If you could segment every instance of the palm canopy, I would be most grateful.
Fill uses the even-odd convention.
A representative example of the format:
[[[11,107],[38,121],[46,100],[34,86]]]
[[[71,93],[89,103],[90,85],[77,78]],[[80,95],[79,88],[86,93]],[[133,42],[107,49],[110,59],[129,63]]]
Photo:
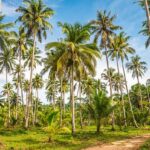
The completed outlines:
[[[42,77],[38,74],[37,73],[33,79],[33,86],[35,89],[39,89],[43,87],[43,82]]]
[[[33,44],[33,40],[29,39],[26,34],[24,28],[20,27],[18,33],[17,32],[13,32],[12,35],[12,41],[13,39],[15,44],[14,49],[13,47],[15,54],[16,52],[18,56],[19,55],[20,51],[23,56],[24,56],[26,52]]]
[[[114,24],[114,22],[116,18],[116,16],[115,15],[111,15],[111,12],[108,12],[108,13],[105,11],[98,11],[97,14],[97,19],[90,22],[90,24],[94,34],[95,34],[95,38],[94,40],[97,44],[97,42],[100,36],[101,38],[101,46],[102,48],[107,45],[107,44],[110,40],[110,36],[114,34],[115,34],[114,31],[120,29],[121,29],[121,27]]]
[[[139,32],[142,33],[145,37],[146,35],[147,39],[145,43],[145,47],[148,48],[150,45],[150,34],[149,29],[147,25],[147,21],[143,22],[143,29]]]
[[[100,55],[95,45],[91,44],[83,44],[83,42],[87,42],[88,41],[90,37],[90,33],[87,25],[83,26],[77,23],[78,24],[71,25],[66,23],[64,24],[59,23],[59,24],[62,28],[63,32],[65,35],[65,39],[59,42],[53,42],[49,43],[46,45],[46,49],[48,50],[52,48],[58,49],[61,47],[63,48],[63,52],[61,56],[58,60],[57,63],[57,71],[65,72],[63,71],[68,69],[70,66],[74,65],[74,68],[80,72],[81,74],[81,72],[91,73],[95,74],[95,72],[96,58],[99,57],[100,59]]]
[[[42,40],[42,35],[45,39],[47,36],[47,35],[46,31],[52,28],[52,26],[48,21],[48,20],[54,13],[54,11],[50,8],[46,7],[46,5],[44,5],[42,0],[24,0],[24,6],[21,6],[16,10],[22,14],[18,19],[17,21],[23,22],[22,23],[24,27],[27,31],[27,35],[30,36],[37,36],[39,41],[41,42]]]
[[[10,45],[8,40],[10,35],[11,34],[7,31],[6,30],[11,28],[13,25],[12,23],[3,23],[4,18],[5,16],[1,14],[0,15],[0,48],[1,50],[8,49],[9,45]]]
[[[0,55],[0,72],[4,71],[5,69],[7,72],[8,73],[13,70],[15,63],[15,59],[13,50],[5,50],[1,52]]]
[[[147,70],[146,64],[147,66],[146,62],[140,60],[142,59],[137,55],[135,57],[134,55],[131,59],[131,62],[127,63],[126,66],[128,71],[131,72],[132,72],[132,76],[133,78],[138,77],[136,76],[142,77]]]
[[[130,37],[129,36],[125,36],[127,35],[123,32],[120,33],[120,34],[111,38],[111,43],[110,41],[109,47],[110,49],[109,54],[112,58],[113,59],[116,57],[120,58],[122,60],[126,59],[127,61],[128,59],[128,54],[132,54],[135,53],[135,50],[131,47],[130,46],[128,42],[128,41]]]
[[[27,67],[27,65],[30,69],[31,67],[32,60],[33,54],[32,56],[33,52],[34,51],[34,56],[33,67],[35,68],[38,66],[36,65],[41,65],[41,60],[40,53],[41,51],[37,48],[36,47],[35,52],[33,49],[34,48],[30,48],[26,53],[25,55],[25,59],[24,66]]]

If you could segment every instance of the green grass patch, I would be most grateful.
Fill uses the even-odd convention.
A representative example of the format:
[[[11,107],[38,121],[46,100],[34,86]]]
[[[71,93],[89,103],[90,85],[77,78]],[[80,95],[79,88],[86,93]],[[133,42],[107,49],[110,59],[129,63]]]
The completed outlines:
[[[123,139],[128,138],[139,135],[145,134],[150,132],[149,128],[145,129],[144,128],[138,129],[132,128],[128,128],[125,130],[121,131],[118,129],[115,131],[111,131],[110,127],[103,128],[102,133],[100,134],[96,134],[95,131],[95,127],[87,127],[82,131],[83,130],[78,130],[76,135],[74,137],[70,134],[68,133],[64,133],[58,134],[53,137],[54,141],[52,142],[48,142],[48,133],[42,129],[40,128],[31,129],[27,131],[22,129],[0,129],[0,143],[5,149],[24,150],[75,150],[80,150],[80,149],[99,144]]]

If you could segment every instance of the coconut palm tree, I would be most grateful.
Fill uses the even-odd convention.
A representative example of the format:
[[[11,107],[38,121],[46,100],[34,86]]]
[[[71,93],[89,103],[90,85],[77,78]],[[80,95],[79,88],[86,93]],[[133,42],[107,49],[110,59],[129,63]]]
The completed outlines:
[[[25,95],[26,99],[25,97],[26,100],[25,105],[25,119],[27,119],[26,116],[27,118],[26,114],[27,114],[29,110],[28,111],[29,103],[29,88],[30,84],[29,80],[24,80],[23,83],[23,92],[24,90],[26,97]]]
[[[117,61],[117,65],[118,67],[116,68],[119,68],[118,60],[120,59],[121,61],[122,67],[125,83],[127,93],[128,97],[129,107],[130,105],[130,110],[132,115],[133,121],[135,126],[138,127],[134,116],[132,105],[130,98],[128,86],[127,82],[125,69],[124,64],[124,60],[128,60],[128,55],[130,54],[134,54],[135,52],[135,50],[131,47],[130,46],[128,42],[128,41],[130,37],[129,36],[125,36],[127,35],[123,32],[121,32],[118,36],[113,39],[112,40],[111,44],[110,45],[110,54],[114,60],[115,56]]]
[[[75,132],[75,118],[74,91],[74,81],[76,70],[84,70],[84,72],[91,73],[91,68],[92,70],[96,69],[94,68],[96,64],[96,57],[101,57],[96,49],[97,48],[93,48],[93,44],[84,44],[89,40],[90,36],[89,28],[87,25],[83,26],[77,23],[78,24],[71,25],[66,23],[64,24],[59,23],[59,25],[63,30],[64,35],[65,33],[65,39],[59,42],[55,42],[49,43],[46,45],[46,49],[57,48],[63,47],[65,51],[64,52],[57,62],[57,71],[60,72],[68,72],[68,75],[70,79],[70,100],[71,104],[72,124],[72,134],[76,133]]]
[[[142,59],[137,55],[135,57],[134,55],[131,59],[131,62],[128,62],[126,65],[128,72],[132,72],[132,77],[135,78],[135,77],[137,78],[137,82],[139,87],[140,101],[141,108],[143,109],[142,92],[141,94],[140,82],[139,78],[142,77],[147,70],[146,64],[147,66],[146,62],[140,60]]]
[[[3,87],[2,94],[3,95],[7,97],[6,101],[8,102],[8,125],[10,125],[11,113],[11,108],[10,101],[10,97],[13,92],[13,85],[12,84],[7,82]]]
[[[20,72],[18,72],[19,77],[20,75],[19,79],[20,77],[20,81],[21,97],[23,103],[23,96],[22,81],[22,77],[23,73],[22,72],[23,72],[22,68],[23,70],[22,63],[22,59],[24,58],[25,54],[27,51],[33,44],[33,40],[29,39],[26,34],[25,31],[25,29],[21,27],[20,26],[18,33],[14,32],[13,33],[13,37],[12,37],[15,43],[14,45],[15,45],[13,49],[14,49],[15,53],[18,57],[19,66],[18,67],[20,71]]]
[[[150,0],[140,0],[138,1],[140,5],[144,8],[146,13],[147,21],[146,20],[147,24],[146,22],[148,29],[149,34],[150,32]]]
[[[33,44],[32,53],[31,62],[30,79],[30,89],[29,91],[31,98],[30,98],[32,102],[32,77],[34,65],[34,55],[36,48],[36,37],[41,43],[43,35],[46,40],[47,34],[47,30],[51,29],[52,27],[52,25],[50,24],[48,19],[54,14],[53,10],[45,5],[44,5],[42,0],[27,0],[29,1],[24,0],[24,6],[21,6],[16,10],[22,14],[18,19],[18,21],[22,22],[22,24],[26,31],[28,36],[33,38]],[[26,125],[26,129],[28,126],[29,114],[27,114],[28,118],[27,116]]]
[[[41,89],[43,86],[43,82],[42,77],[38,74],[36,74],[35,77],[34,76],[32,83],[33,81],[33,87],[36,91],[36,98],[37,100],[34,107],[34,118],[33,122],[34,124],[37,120],[38,104],[39,97],[38,90]]]
[[[97,42],[100,37],[101,42],[100,43],[100,47],[104,49],[105,52],[104,53],[106,57],[107,69],[109,70],[110,67],[109,62],[108,55],[107,46],[110,42],[110,36],[112,36],[116,30],[121,29],[121,27],[114,24],[114,22],[116,18],[116,16],[111,16],[111,12],[108,12],[108,13],[105,11],[101,12],[103,11],[98,11],[97,16],[97,20],[94,20],[90,22],[91,26],[93,30],[93,33],[95,33],[95,37],[94,41]],[[111,79],[109,78],[110,93],[110,97],[112,97],[112,88]],[[114,124],[113,124],[112,128],[114,129]],[[113,115],[112,120],[115,120],[113,118],[114,116]],[[111,122],[115,123],[113,121]]]
[[[150,33],[146,23],[147,22],[143,22],[143,26],[141,27],[143,27],[141,31],[139,32],[142,33],[145,37],[146,35],[147,39],[145,43],[145,47],[148,48],[150,45]]]
[[[5,17],[4,15],[0,14],[0,50],[3,50],[8,49],[11,43],[9,43],[10,33],[6,30],[9,29],[13,26],[13,23],[3,23],[3,21]]]
[[[19,97],[20,92],[21,82],[23,76],[24,76],[23,70],[22,66],[20,69],[20,64],[16,64],[14,70],[13,68],[13,73],[12,73],[14,77],[13,80],[14,81],[15,81],[17,92],[16,106],[16,110],[18,106],[17,102],[19,102],[20,95]],[[24,105],[23,98],[22,100],[22,105]],[[18,116],[16,112],[16,118],[17,120],[17,116]]]
[[[150,83],[150,79],[147,79],[146,81],[146,85],[147,95],[149,103],[149,113],[150,111],[150,98],[149,89]]]

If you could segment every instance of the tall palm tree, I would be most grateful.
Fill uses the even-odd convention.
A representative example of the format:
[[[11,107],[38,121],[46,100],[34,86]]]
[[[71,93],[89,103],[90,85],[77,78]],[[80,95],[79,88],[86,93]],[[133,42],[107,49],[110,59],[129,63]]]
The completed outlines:
[[[140,86],[140,82],[139,78],[142,77],[147,70],[146,64],[147,66],[146,62],[140,60],[142,59],[137,55],[135,57],[134,55],[131,59],[131,62],[127,63],[126,66],[128,71],[131,72],[132,72],[132,77],[135,78],[136,76],[138,85],[139,88],[140,100],[141,109],[142,108],[143,110],[143,103],[141,90]]]
[[[35,77],[34,76],[32,83],[33,81],[33,87],[36,91],[36,98],[37,100],[34,107],[34,119],[33,123],[35,123],[37,120],[38,104],[39,97],[38,90],[41,89],[43,86],[43,82],[42,77],[38,74],[36,74]]]
[[[83,26],[77,23],[78,24],[71,25],[66,23],[64,24],[59,23],[59,25],[63,30],[64,35],[65,33],[65,39],[59,42],[55,42],[49,43],[46,45],[46,49],[57,48],[64,47],[64,51],[62,55],[60,57],[57,62],[57,71],[60,72],[68,72],[68,75],[70,79],[70,100],[71,104],[72,124],[72,134],[76,133],[75,132],[75,114],[74,95],[74,81],[75,75],[77,70],[84,70],[84,72],[90,73],[92,72],[90,71],[95,69],[96,61],[96,57],[100,57],[99,53],[98,52],[93,44],[84,44],[89,40],[90,36],[89,28],[87,25]]]
[[[132,105],[130,98],[128,86],[127,82],[125,69],[124,64],[124,60],[128,60],[128,55],[130,54],[134,54],[135,52],[136,51],[132,48],[130,46],[128,42],[128,41],[130,37],[128,36],[123,32],[120,33],[120,34],[113,39],[112,40],[111,44],[110,45],[110,54],[114,60],[115,56],[116,57],[117,63],[117,67],[119,72],[120,72],[119,70],[119,66],[118,62],[119,58],[121,61],[122,67],[125,83],[127,93],[128,97],[129,107],[130,105],[130,110],[132,115],[133,121],[135,126],[138,127],[134,116]]]
[[[14,79],[12,80],[16,81],[15,84],[16,82],[17,94],[16,107],[17,110],[18,104],[17,102],[19,102],[19,99],[20,95],[19,97],[20,92],[20,88],[18,87],[21,87],[21,83],[23,76],[24,75],[22,65],[20,69],[20,65],[18,64],[16,64],[14,70],[13,68],[13,73],[12,73],[14,77]],[[24,102],[22,98],[22,105],[24,105]],[[17,112],[16,114],[16,120],[17,118]]]
[[[18,19],[18,21],[22,22],[23,27],[26,29],[27,33],[28,36],[33,38],[33,45],[32,52],[31,63],[30,80],[30,90],[29,90],[31,102],[32,100],[32,78],[34,63],[34,55],[36,47],[36,37],[41,43],[43,35],[46,40],[47,34],[47,30],[51,29],[52,27],[52,26],[48,21],[48,20],[53,14],[54,13],[52,9],[47,7],[48,6],[44,5],[42,0],[27,0],[29,1],[24,0],[24,6],[21,6],[16,10],[22,14]],[[27,116],[26,125],[26,129],[28,126],[29,114],[27,114],[28,118]]]
[[[25,109],[25,119],[28,119],[26,117],[29,117],[27,116],[26,115],[29,110],[28,111],[29,103],[29,88],[30,84],[29,80],[24,80],[23,83],[23,92],[24,90],[26,97],[25,95],[26,99],[25,97],[26,100],[25,105],[26,105]]]
[[[10,97],[13,92],[13,85],[12,84],[7,82],[3,87],[2,94],[7,97],[6,101],[8,102],[8,125],[10,125],[11,114],[11,110]]]
[[[11,23],[3,23],[3,21],[5,17],[4,15],[0,14],[0,50],[9,49],[7,48],[11,45],[10,44],[8,41],[10,40],[8,40],[10,37],[10,33],[6,30],[9,29],[14,25]]]
[[[21,27],[20,26],[18,33],[14,32],[13,37],[12,37],[15,42],[15,44],[14,48],[13,48],[18,57],[19,66],[18,67],[20,71],[21,72],[18,72],[19,77],[20,75],[19,79],[20,77],[20,81],[21,97],[23,103],[23,96],[22,81],[23,70],[22,64],[22,60],[25,55],[26,51],[33,45],[33,41],[27,37],[26,32],[25,34],[25,29]]]
[[[149,113],[150,111],[150,96],[149,91],[150,83],[150,79],[147,79],[146,81],[146,85],[147,95],[149,103]]]
[[[148,32],[150,33],[150,0],[140,0],[138,1],[140,5],[144,8],[146,13],[147,21]]]
[[[108,13],[105,11],[102,12],[98,11],[97,16],[97,20],[94,20],[89,23],[91,24],[94,34],[95,32],[95,37],[94,41],[97,42],[99,38],[101,39],[100,46],[100,47],[104,49],[106,58],[107,67],[108,71],[110,67],[109,62],[108,55],[107,46],[110,42],[110,36],[112,36],[116,30],[121,29],[121,27],[114,24],[114,22],[116,18],[116,16],[111,16],[111,12],[108,12]],[[109,77],[110,87],[110,97],[112,97],[112,87],[111,80]],[[112,127],[114,130],[114,119],[113,117],[115,116],[112,116],[112,125],[113,123]]]

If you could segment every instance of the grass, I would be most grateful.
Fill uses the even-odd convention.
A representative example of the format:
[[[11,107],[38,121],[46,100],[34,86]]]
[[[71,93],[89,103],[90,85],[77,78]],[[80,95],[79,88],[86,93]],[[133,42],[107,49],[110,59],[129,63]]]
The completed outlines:
[[[115,132],[111,131],[109,127],[103,129],[103,133],[99,134],[95,134],[95,127],[87,127],[83,130],[85,131],[78,130],[76,135],[74,137],[70,134],[64,133],[58,134],[53,137],[54,141],[50,143],[48,141],[48,134],[47,132],[40,128],[31,129],[27,131],[22,129],[0,129],[0,146],[3,146],[3,149],[22,150],[73,150],[77,150],[102,143],[106,143],[109,142],[123,139],[147,133],[150,133],[149,129],[142,129],[129,128],[123,131],[116,130]]]
[[[148,139],[140,148],[140,150],[150,150],[150,139]]]

